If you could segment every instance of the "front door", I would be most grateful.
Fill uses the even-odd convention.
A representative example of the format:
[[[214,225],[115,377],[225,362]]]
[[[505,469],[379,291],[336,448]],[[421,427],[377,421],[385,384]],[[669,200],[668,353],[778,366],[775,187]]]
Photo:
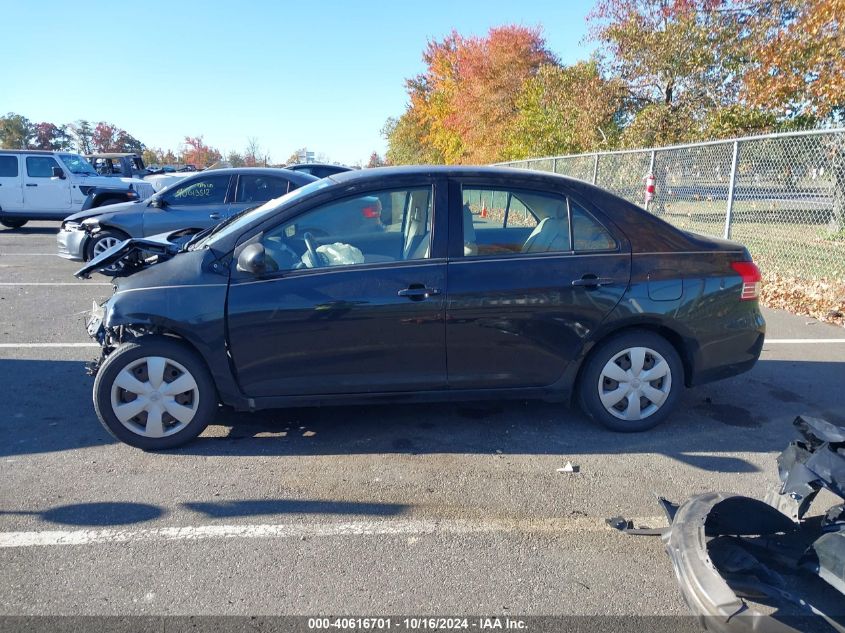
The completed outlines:
[[[216,174],[212,171],[202,175],[189,178],[159,196],[163,204],[160,208],[148,206],[144,214],[144,235],[152,235],[187,228],[204,229],[215,225],[228,216],[229,188],[232,177],[228,174]]]
[[[69,210],[71,206],[71,185],[68,177],[58,178],[53,176],[53,167],[61,167],[52,155],[29,155],[25,157],[24,186],[24,202],[28,211],[49,213],[58,211]]]
[[[231,354],[241,388],[248,397],[345,394],[441,389],[446,388],[445,326],[446,258],[433,258],[434,186],[428,182],[411,187],[386,191],[361,192],[343,200],[323,204],[268,229],[248,241],[264,245],[266,271],[261,275],[239,271],[234,261],[227,304],[227,322]],[[362,211],[379,203],[381,223],[378,230],[360,231]]]
[[[453,213],[461,213],[463,229],[462,241],[452,246],[449,252],[458,255],[448,263],[447,346],[449,387],[455,389],[465,389],[549,386],[561,378],[568,363],[579,353],[585,337],[594,330],[621,299],[630,277],[630,252],[624,237],[614,236],[579,204],[558,192],[486,187],[455,182],[451,198]]]

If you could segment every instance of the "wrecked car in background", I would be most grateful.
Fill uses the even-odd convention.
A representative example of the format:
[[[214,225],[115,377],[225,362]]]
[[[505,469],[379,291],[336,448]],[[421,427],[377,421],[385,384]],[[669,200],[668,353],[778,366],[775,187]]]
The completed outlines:
[[[745,496],[716,492],[697,495],[678,506],[662,498],[658,499],[670,522],[669,529],[638,529],[622,518],[608,519],[608,523],[628,534],[661,535],[686,602],[706,630],[722,632],[767,631],[845,631],[845,505],[840,501],[845,500],[845,429],[818,418],[800,416],[793,422],[803,438],[792,442],[777,458],[780,484],[767,495],[766,502]],[[823,514],[807,517],[809,507],[823,489],[840,499]]]

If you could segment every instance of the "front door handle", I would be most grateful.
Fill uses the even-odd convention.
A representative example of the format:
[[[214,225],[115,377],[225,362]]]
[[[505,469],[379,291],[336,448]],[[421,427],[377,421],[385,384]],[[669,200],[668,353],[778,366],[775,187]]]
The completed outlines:
[[[405,289],[399,290],[397,294],[401,297],[405,297],[417,301],[429,298],[429,297],[440,294],[440,290],[426,287],[421,284],[413,284]]]
[[[579,279],[576,279],[571,282],[572,286],[595,287],[610,285],[616,282],[611,278],[607,278],[599,277],[594,274],[588,274]]]
[[[213,213],[209,214],[209,218],[215,220],[219,220],[221,216],[219,215],[221,214],[214,212],[216,213]]]
[[[38,185],[34,183],[27,183],[26,186],[29,187],[37,187]]]

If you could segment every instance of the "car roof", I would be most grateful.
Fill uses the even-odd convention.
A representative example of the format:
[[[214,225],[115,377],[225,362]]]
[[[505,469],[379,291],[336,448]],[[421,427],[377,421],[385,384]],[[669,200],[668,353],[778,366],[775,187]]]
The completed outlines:
[[[582,181],[569,177],[554,173],[506,167],[490,166],[455,166],[433,165],[410,165],[403,166],[382,167],[348,171],[332,175],[327,178],[339,183],[350,184],[357,181],[375,180],[383,178],[396,178],[410,176],[435,176],[474,177],[502,177],[528,179],[553,183],[584,183]]]
[[[324,167],[341,170],[342,171],[353,171],[353,168],[343,165],[338,165],[326,163],[318,163],[296,163],[286,166],[286,168],[290,169],[307,168]]]
[[[190,175],[210,174],[221,174],[225,175],[238,174],[242,175],[247,174],[266,175],[270,176],[274,175],[292,179],[292,177],[302,179],[304,183],[315,181],[317,178],[309,174],[299,173],[289,169],[265,167],[230,167],[228,168],[223,168],[207,169],[200,172],[183,172]]]
[[[77,153],[74,151],[67,151],[39,150],[25,149],[27,150],[19,149],[0,149],[0,153],[26,154],[39,155],[52,155],[62,153]]]

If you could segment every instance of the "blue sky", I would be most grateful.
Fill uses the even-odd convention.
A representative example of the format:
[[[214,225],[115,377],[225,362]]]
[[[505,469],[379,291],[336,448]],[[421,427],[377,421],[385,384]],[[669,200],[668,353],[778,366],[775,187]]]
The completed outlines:
[[[407,103],[403,80],[423,70],[421,55],[428,39],[440,39],[453,28],[465,35],[486,33],[489,27],[509,23],[542,26],[550,48],[565,64],[589,57],[594,44],[584,42],[592,0],[432,0],[421,2],[351,0],[235,2],[185,0],[125,2],[89,0],[82,2],[4,3],[0,35],[0,113],[17,112],[34,121],[69,122],[82,118],[114,122],[150,146],[176,149],[185,135],[202,135],[208,143],[222,150],[242,150],[250,137],[255,137],[273,160],[281,162],[302,145],[342,163],[366,162],[371,150],[383,152],[386,144],[379,132],[387,117],[400,115]]]

